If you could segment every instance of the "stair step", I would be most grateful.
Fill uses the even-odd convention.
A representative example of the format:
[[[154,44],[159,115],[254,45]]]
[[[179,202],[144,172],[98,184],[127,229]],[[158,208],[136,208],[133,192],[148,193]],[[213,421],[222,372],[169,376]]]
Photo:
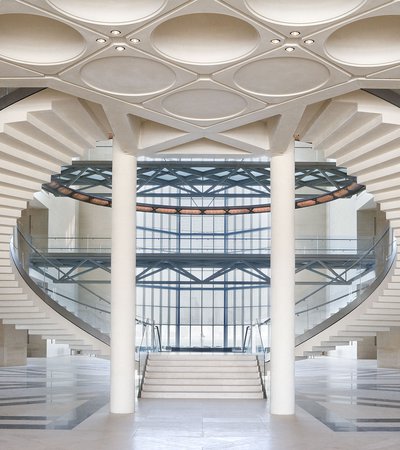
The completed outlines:
[[[380,298],[393,297],[398,297],[398,301],[400,301],[400,289],[385,289],[383,292],[383,296],[378,297]]]
[[[389,314],[382,314],[386,311],[379,311],[379,313],[370,313],[364,314],[357,320],[360,322],[377,322],[390,320],[388,321],[397,321],[397,322],[400,327],[400,313],[395,314],[397,315]]]
[[[337,348],[333,345],[320,345],[318,346],[314,346],[312,347],[312,351],[320,351],[325,352],[334,350]]]
[[[211,377],[203,378],[167,378],[169,379],[161,378],[154,378],[146,376],[145,381],[145,385],[175,385],[179,386],[188,385],[203,385],[207,384],[210,386],[216,385],[217,386],[223,385],[236,386],[259,385],[259,377],[249,378],[209,378]]]
[[[68,340],[68,338],[73,338],[73,335],[71,334],[67,334],[63,335],[59,334],[43,334],[35,332],[31,333],[30,333],[28,329],[28,334],[32,335],[36,335],[41,336],[42,339],[47,340],[47,339],[51,340],[56,341],[61,337],[64,339]]]
[[[42,312],[26,312],[28,311],[20,312],[3,312],[0,308],[0,318],[5,319],[11,319],[9,320],[16,319],[23,319],[42,318],[47,318],[46,314]]]
[[[142,398],[173,399],[263,399],[263,395],[262,392],[258,393],[228,392],[176,392],[143,392],[141,395]]]
[[[15,318],[13,319],[4,319],[1,321],[5,324],[22,325],[35,325],[40,324],[51,325],[55,325],[54,321],[48,318],[27,318],[19,319]]]
[[[11,293],[7,294],[0,294],[0,307],[3,300],[7,301],[12,300],[26,300],[28,299],[28,295],[24,293]]]
[[[0,273],[0,281],[11,282],[16,282],[15,279],[15,275],[11,273]]]
[[[262,393],[262,390],[260,386],[222,386],[224,385],[216,386],[203,385],[183,386],[166,385],[160,386],[149,385],[145,384],[143,388],[142,392],[194,392],[208,392],[206,393],[216,392],[237,393],[258,392]]]
[[[400,325],[400,321],[387,319],[389,320],[367,321],[370,325],[370,327],[377,331],[390,331],[386,329],[382,329],[382,327],[388,328],[395,327],[399,327]]]
[[[253,386],[255,385],[247,386],[242,385],[236,386],[219,384],[221,385],[184,385],[180,386],[163,384],[165,385],[149,385],[145,382],[142,391],[143,392],[203,392],[207,393],[218,392],[232,392],[243,393],[262,392],[261,386]]]
[[[363,341],[363,338],[361,337],[351,337],[351,339],[349,339],[344,336],[332,336],[329,338],[331,341],[340,342],[345,342],[344,346],[345,345],[346,345],[351,341]]]
[[[0,289],[0,294],[4,295],[5,294],[22,294],[23,292],[22,288],[15,286],[16,285],[6,286],[2,281]],[[18,283],[16,282],[15,282],[13,283]]]
[[[393,301],[390,302],[378,300],[380,301],[372,303],[372,308],[377,309],[389,309],[400,310],[400,303],[397,303]]]
[[[32,324],[17,324],[15,325],[16,329],[29,329],[30,331],[37,330],[43,332],[58,331],[58,332],[62,331],[66,331],[61,329],[59,324],[53,324],[47,323],[41,324],[36,322]]]
[[[10,279],[7,279],[9,280],[0,277],[0,281],[3,288],[18,288],[18,281]]]
[[[146,369],[150,373],[155,373],[159,372],[163,373],[168,372],[176,372],[185,373],[189,372],[200,373],[212,373],[216,372],[221,373],[231,372],[236,373],[251,373],[257,370],[256,366],[246,367],[248,366],[227,366],[229,367],[221,366],[216,367],[214,366],[157,366],[153,366],[148,363]]]
[[[356,331],[389,331],[390,329],[391,328],[380,325],[373,324],[367,325],[369,324],[362,324],[358,325],[354,324],[356,325],[348,325],[345,330],[358,332]]]
[[[68,339],[56,338],[55,341],[58,344],[67,344],[71,346],[73,345],[77,346],[77,347],[81,345],[85,345],[83,340],[81,339],[75,339],[71,337],[72,338]]]
[[[210,372],[206,372],[208,378],[222,378],[245,379],[259,379],[259,373],[255,371],[251,373],[245,372],[235,372],[232,371],[228,372],[220,372],[216,373]],[[146,372],[146,378],[159,378],[163,379],[168,378],[199,378],[199,372],[176,372],[178,371],[166,372],[159,371],[157,372]]]
[[[34,329],[30,330],[29,328],[28,332],[32,335],[42,335],[43,339],[56,339],[56,337],[58,337],[63,336],[67,338],[75,335],[72,334],[74,333],[69,333],[64,330],[42,330]]]
[[[386,295],[380,296],[378,298],[378,303],[395,303],[400,305],[400,297],[399,297],[394,294],[390,295]]]
[[[385,308],[369,308],[366,310],[366,314],[379,317],[380,316],[389,315],[393,317],[393,318],[397,318],[400,317],[400,311],[397,307],[397,309]]]
[[[246,361],[249,360],[256,361],[255,355],[251,355],[240,353],[226,353],[228,354],[220,353],[190,353],[162,352],[157,353],[151,353],[149,356],[149,361],[154,360],[177,361],[199,361],[208,360],[213,362],[223,360],[221,361],[230,360],[242,360]]]
[[[377,127],[382,123],[382,119],[381,114],[364,113],[359,111],[352,117],[352,119],[343,125],[343,126],[330,136],[323,142],[323,146],[326,150],[325,152],[326,156],[333,155],[340,159],[340,149],[357,139],[364,134]]]
[[[344,337],[349,338],[349,340],[354,340],[353,337],[372,336],[376,336],[376,331],[364,331],[360,330],[358,331],[340,331],[339,330],[338,335]]]
[[[330,347],[331,345],[335,347],[335,348],[339,346],[345,346],[349,345],[350,341],[346,340],[341,341],[339,340],[334,340],[330,341],[323,341],[321,342],[321,346],[325,346]]]
[[[21,310],[19,308],[31,307],[34,305],[33,301],[29,300],[1,300],[0,303],[0,310],[2,310],[7,307],[18,308],[17,311]]]
[[[26,306],[22,307],[14,306],[4,306],[4,307],[0,305],[0,317],[5,317],[4,314],[20,313],[24,312],[26,316],[29,317],[29,314],[33,313],[40,312],[39,308],[35,306]]]
[[[256,361],[254,360],[248,361],[236,360],[220,360],[216,361],[204,360],[200,361],[192,360],[172,360],[167,362],[160,360],[149,359],[147,366],[156,368],[159,367],[165,367],[166,363],[170,367],[210,367],[215,368],[217,362],[218,364],[218,368],[225,367],[256,367]]]
[[[313,350],[309,351],[305,351],[303,352],[304,356],[322,356],[324,352],[322,351],[314,350],[316,351]]]
[[[93,350],[93,346],[89,344],[79,344],[71,342],[69,345],[72,350]],[[98,352],[98,349],[97,350]]]

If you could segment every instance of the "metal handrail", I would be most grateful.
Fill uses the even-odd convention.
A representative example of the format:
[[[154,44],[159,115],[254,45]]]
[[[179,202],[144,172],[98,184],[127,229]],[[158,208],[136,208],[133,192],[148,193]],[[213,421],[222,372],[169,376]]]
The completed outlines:
[[[341,279],[345,275],[356,266],[369,255],[373,252],[380,242],[389,234],[390,228],[387,228],[377,241],[373,243],[373,245],[367,250],[357,259],[342,273],[340,275]],[[304,301],[327,286],[333,283],[339,276],[339,275],[333,279],[329,282],[320,287],[301,299],[296,302],[296,305]]]
[[[336,313],[301,335],[296,337],[296,346],[305,342],[340,320],[355,309],[371,295],[387,275],[395,260],[396,254],[396,242],[394,239],[390,244],[391,252],[386,259],[386,263],[379,275],[374,280],[369,286],[352,301],[342,308]],[[328,301],[296,313],[297,316],[333,303],[341,299],[360,292],[360,288],[345,295],[340,296]],[[252,328],[256,326],[259,327],[264,324],[269,324],[272,318],[267,318],[261,323],[256,322],[246,327],[245,335],[243,341],[242,351],[245,352],[247,348],[249,338],[252,333]],[[370,255],[388,234],[391,228],[388,228],[370,248],[364,253],[362,257],[358,259],[356,263],[351,266],[352,269],[364,258]],[[332,284],[329,282],[322,287]],[[305,299],[305,298],[297,302],[296,305]]]
[[[10,251],[12,262],[24,281],[35,294],[45,303],[67,320],[100,341],[107,345],[110,345],[110,337],[106,334],[95,328],[69,311],[48,295],[46,291],[53,292],[51,289],[43,288],[38,285],[30,276],[23,266],[17,254],[17,249],[13,237],[10,242]],[[62,297],[95,311],[110,314],[110,311],[104,310],[95,306],[86,304],[63,294],[57,293],[58,296]],[[147,320],[137,317],[136,316],[135,322],[146,326],[154,324]],[[25,238],[22,233],[18,230],[18,235],[23,237],[25,241],[34,251],[38,252]],[[161,338],[159,329],[157,329],[157,335],[158,345],[161,352]]]
[[[39,257],[47,263],[49,267],[52,267],[58,271],[60,271],[64,274],[59,267],[54,264],[51,259],[42,254],[24,235],[18,227],[17,228],[17,232],[18,240],[19,240],[20,236],[23,240],[28,246],[32,252],[39,256]],[[99,300],[107,304],[111,303],[102,297],[94,293],[89,289],[85,286],[78,282],[76,284],[88,292],[93,295]],[[59,295],[61,294],[56,294]]]
[[[137,396],[140,398],[144,382],[145,374],[150,352],[151,353],[160,352],[162,351],[161,341],[161,337],[160,333],[159,328],[154,321],[143,324],[143,330],[141,342],[138,348],[138,371],[139,381],[138,392]],[[148,345],[144,346],[144,341],[147,337],[148,327],[151,327],[151,343],[150,348]],[[143,353],[146,355],[143,365],[141,356]],[[157,344],[154,342],[157,341]],[[141,350],[144,349],[144,351]]]
[[[253,327],[257,327],[260,331],[260,327],[264,325],[268,325],[271,319],[269,318],[261,322],[257,321],[253,324],[248,325],[246,328],[244,339],[243,338],[242,351],[243,353],[246,352],[248,341],[252,336],[253,330],[252,332]],[[264,348],[262,337],[260,332],[261,341]]]
[[[351,254],[358,254],[357,246],[362,242],[371,242],[373,238],[295,238],[295,244],[300,244],[295,249],[297,254],[319,254],[323,252],[327,254],[342,254],[345,252]],[[98,249],[105,253],[111,252],[111,238],[107,237],[68,237],[50,236],[48,237],[35,237],[34,242],[45,241],[48,254],[61,250],[71,252],[80,252],[97,253]],[[249,248],[245,248],[233,249],[227,248],[225,252],[232,253],[248,251],[259,253],[269,252],[271,248],[270,241],[271,237],[248,237],[242,236],[238,238],[227,239],[229,243],[233,243],[250,244]],[[147,237],[137,236],[137,248],[142,251],[156,253],[160,251],[164,252],[177,253],[174,251],[168,251],[167,247],[169,242],[175,242],[179,237],[169,235],[152,238],[152,246],[146,246]],[[199,234],[193,239],[188,236],[179,238],[180,242],[198,242],[202,243],[201,250],[207,253],[214,249],[208,245],[217,242],[227,241],[223,236],[211,234]],[[329,248],[326,243],[337,243],[344,242],[340,248]],[[185,249],[181,244],[180,252],[190,252],[193,248],[188,245]],[[69,247],[67,249],[59,244],[53,247],[51,243],[57,244],[57,240]],[[307,243],[311,241],[314,245],[307,248],[303,242]],[[83,247],[79,244],[83,242],[89,244]],[[162,234],[163,230],[155,229],[156,232]],[[36,244],[35,249],[40,251],[40,246]],[[97,242],[101,242],[100,246],[92,245]],[[251,247],[253,243],[257,244],[256,248]],[[158,244],[155,249],[154,241]],[[348,247],[351,242],[352,246]]]
[[[242,351],[243,353],[246,352],[247,346],[247,340],[250,335],[250,332],[253,325],[248,325],[246,328],[244,339],[243,338]]]
[[[301,335],[296,337],[296,346],[302,344],[342,319],[354,310],[360,305],[378,288],[389,272],[396,260],[396,241],[393,241],[392,246],[392,252],[390,256],[386,261],[385,266],[381,272],[369,286],[358,297],[327,319]]]
[[[54,300],[39,287],[24,269],[15,250],[13,239],[13,237],[10,244],[10,252],[13,264],[25,282],[34,293],[49,306],[67,320],[79,328],[105,344],[110,346],[110,337],[91,326],[84,321],[73,314]]]

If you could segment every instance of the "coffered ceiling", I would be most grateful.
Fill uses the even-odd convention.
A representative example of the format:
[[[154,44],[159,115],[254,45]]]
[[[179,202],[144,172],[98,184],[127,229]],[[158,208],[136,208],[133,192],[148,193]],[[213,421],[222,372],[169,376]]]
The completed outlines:
[[[199,156],[251,158],[283,151],[296,133],[297,125],[307,105],[362,88],[400,89],[400,0],[132,0],[0,0],[0,82],[2,86],[49,87],[102,105],[110,123],[110,132],[116,135],[125,150],[141,155],[156,157]]]

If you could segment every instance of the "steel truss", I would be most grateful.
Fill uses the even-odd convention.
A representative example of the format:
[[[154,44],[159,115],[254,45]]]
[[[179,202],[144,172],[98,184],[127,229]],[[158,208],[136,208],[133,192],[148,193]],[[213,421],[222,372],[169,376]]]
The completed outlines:
[[[138,210],[144,212],[195,214],[241,214],[255,212],[269,212],[270,207],[263,202],[270,197],[270,163],[265,161],[249,162],[215,161],[211,162],[155,161],[139,161],[137,174],[138,178],[137,193],[138,198],[149,198],[166,199],[164,204],[138,203]],[[350,196],[362,190],[364,186],[357,184],[355,177],[348,176],[345,169],[336,167],[335,163],[323,162],[297,162],[295,172],[296,208],[306,207]],[[61,173],[52,177],[52,182],[42,187],[55,195],[70,197],[102,206],[112,206],[112,163],[108,161],[75,161],[72,165],[64,167]],[[207,207],[197,206],[196,199],[207,199],[209,204],[218,199],[226,199],[229,207]],[[170,206],[171,200],[181,202],[188,199],[196,206]],[[242,199],[243,205],[229,206],[229,200]],[[245,203],[251,201],[251,205]],[[235,192],[239,189],[240,193]]]
[[[269,271],[270,267],[270,255],[258,254],[249,255],[206,253],[193,255],[189,253],[174,253],[166,254],[149,253],[137,255],[137,266],[140,270],[135,277],[139,286],[176,287],[199,285],[234,285],[242,288],[248,286],[268,287],[270,283]],[[55,283],[99,284],[110,283],[110,278],[104,278],[104,273],[111,274],[111,260],[110,253],[59,253],[49,252],[40,254],[33,254],[30,259],[31,269],[46,277]],[[308,285],[350,285],[357,279],[374,270],[375,264],[375,259],[373,254],[361,259],[364,253],[356,254],[320,254],[298,255],[296,259],[296,274],[306,271],[313,276],[308,280],[304,278],[297,284]],[[243,274],[243,280],[239,280],[237,275],[231,281],[228,276],[235,271]],[[175,273],[177,278],[171,277],[171,273]],[[167,277],[160,277],[164,271]],[[97,279],[95,273],[101,271]],[[157,279],[152,278],[157,274]]]

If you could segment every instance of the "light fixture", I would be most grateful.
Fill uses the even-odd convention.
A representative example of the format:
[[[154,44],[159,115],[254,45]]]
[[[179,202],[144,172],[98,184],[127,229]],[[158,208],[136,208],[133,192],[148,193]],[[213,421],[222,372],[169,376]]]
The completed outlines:
[[[115,47],[115,50],[120,52],[125,50],[125,47],[121,45],[119,45]]]
[[[315,41],[312,39],[307,39],[303,41],[305,42],[304,43],[308,45],[310,45],[314,44]]]
[[[286,47],[285,46],[285,51],[290,52],[291,52],[295,51],[295,48],[290,46]]]
[[[101,43],[106,43],[106,39],[104,38],[98,38],[97,37],[96,42]]]
[[[113,35],[120,35],[121,33],[121,31],[119,30],[113,29],[115,30],[111,30],[110,33]]]
[[[282,41],[281,40],[276,38],[277,39],[272,39],[270,42],[273,44],[278,44]]]
[[[138,38],[131,38],[130,41],[131,42],[134,44],[137,44],[141,42],[142,41]]]
[[[292,31],[291,30],[290,35],[296,37],[300,35],[301,33],[298,31]]]

